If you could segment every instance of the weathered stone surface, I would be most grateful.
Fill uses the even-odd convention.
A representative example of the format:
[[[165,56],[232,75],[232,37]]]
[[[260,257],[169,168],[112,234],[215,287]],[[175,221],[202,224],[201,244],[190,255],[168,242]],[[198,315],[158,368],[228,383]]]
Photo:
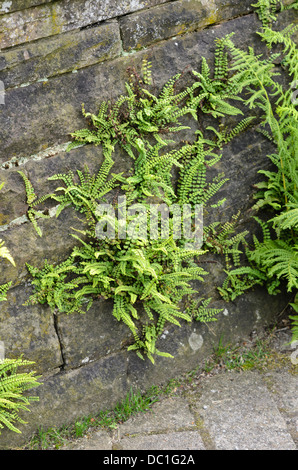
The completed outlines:
[[[214,441],[217,450],[296,450],[296,447],[287,429],[286,424],[261,377],[257,372],[248,372],[244,375],[235,372],[229,374],[214,376],[204,382],[201,392],[201,396],[195,406],[205,425],[208,429]]]
[[[252,331],[260,332],[265,325],[269,325],[275,321],[277,312],[282,311],[287,301],[284,295],[270,297],[263,288],[256,288],[230,303],[217,299],[215,294],[211,306],[215,308],[221,308],[222,312],[217,317],[217,321],[206,324],[195,322],[188,324],[181,322],[181,328],[169,324],[155,346],[160,350],[174,355],[174,359],[156,356],[154,365],[147,360],[143,361],[134,354],[129,353],[128,376],[130,383],[145,390],[153,384],[165,384],[172,378],[185,371],[185,367],[187,363],[187,370],[191,370],[203,363],[205,358],[212,353],[221,340],[225,344],[234,343],[248,337]],[[206,283],[201,284],[200,295],[211,296],[210,287],[216,278],[216,284],[220,285],[220,278],[223,274],[222,269],[215,268],[214,278],[211,273],[210,284]]]
[[[72,444],[62,447],[60,450],[100,450],[113,450],[112,441],[110,434],[107,431],[101,430],[85,437],[77,440]]]
[[[19,175],[18,171],[23,171],[27,176],[33,185],[37,198],[53,193],[57,187],[65,184],[60,181],[49,181],[49,177],[57,174],[66,173],[72,170],[78,183],[79,180],[76,171],[79,170],[84,171],[86,165],[91,174],[97,174],[103,162],[102,148],[100,146],[86,145],[66,152],[66,146],[48,149],[36,155],[26,157],[22,159],[11,160],[7,163],[3,163],[0,173],[0,183],[5,183],[0,193],[0,233],[8,229],[8,224],[12,224],[17,223],[17,219],[24,217],[28,209],[28,205],[26,201],[26,193],[23,178]],[[122,150],[117,145],[115,148],[115,170],[112,166],[111,173],[122,173],[127,174],[131,167],[131,158]],[[47,199],[43,204],[39,205],[38,209],[42,211],[47,211],[57,205],[57,202],[51,199]],[[106,198],[113,197],[114,193],[112,191],[111,195],[107,194]],[[5,167],[10,165],[12,167],[4,170]],[[62,212],[60,219],[64,217]]]
[[[228,145],[224,146],[221,153],[222,157],[218,164],[208,172],[208,178],[210,179],[222,172],[228,180],[210,201],[210,205],[225,198],[226,200],[220,207],[211,209],[208,206],[204,215],[204,224],[207,225],[212,222],[218,221],[225,222],[229,220],[240,212],[238,223],[247,229],[252,225],[251,214],[247,212],[253,205],[256,201],[253,197],[256,191],[253,187],[256,183],[264,180],[263,175],[259,174],[259,170],[272,169],[271,160],[267,157],[275,151],[275,146],[269,141],[263,137],[253,127],[233,139]],[[238,184],[241,180],[244,184]],[[233,197],[236,193],[238,197]]]
[[[61,314],[57,316],[57,326],[63,349],[63,353],[65,368],[71,368],[78,367],[113,353],[119,352],[124,348],[124,344],[132,336],[127,326],[122,322],[118,322],[112,314],[113,302],[103,301],[95,301],[90,309],[84,314],[75,313],[69,316]]]
[[[127,392],[126,369],[126,355],[122,354],[112,355],[80,368],[66,372],[60,372],[42,378],[42,385],[31,391],[31,395],[39,396],[39,401],[33,403],[30,407],[30,413],[26,412],[19,413],[28,424],[19,426],[23,435],[17,435],[5,430],[1,433],[0,449],[11,448],[25,444],[29,437],[41,427],[45,429],[53,426],[58,428],[65,424],[69,424],[78,418],[107,409],[113,408],[123,397]]]
[[[14,11],[25,9],[35,6],[43,4],[52,2],[54,0],[8,0],[1,2],[0,11],[0,15],[7,13],[10,13]]]
[[[26,197],[24,192],[24,188],[20,180],[20,175],[16,172],[6,172],[0,169],[0,181],[5,184],[0,192],[0,227],[25,214],[29,206],[26,203]]]
[[[146,422],[142,418],[142,413],[132,417],[127,421],[121,425],[121,432],[119,436],[120,439],[125,436],[130,436],[132,435],[137,436],[144,433],[164,433],[168,431],[178,431],[183,428],[187,428],[192,431],[196,429],[193,416],[190,411],[188,402],[184,398],[176,397],[172,397],[160,402],[154,403],[148,412]]]
[[[59,341],[56,333],[53,315],[48,307],[39,305],[27,306],[23,305],[31,293],[31,289],[25,285],[22,285],[10,290],[7,296],[7,301],[0,304],[0,341],[4,341],[5,353],[5,357],[10,358],[18,358],[23,354],[25,359],[36,362],[31,367],[39,373],[43,373],[61,366],[63,362],[61,352]]]
[[[83,225],[79,220],[75,212],[66,208],[59,218],[53,217],[49,219],[41,219],[37,221],[44,235],[41,238],[37,233],[32,224],[28,222],[1,232],[1,237],[10,251],[16,263],[15,267],[3,259],[1,266],[1,283],[12,281],[14,286],[22,283],[29,277],[25,264],[25,262],[37,267],[43,267],[45,258],[52,263],[57,263],[63,261],[70,253],[72,248],[78,242],[70,235],[74,232],[69,228],[72,227],[83,230]]]
[[[86,2],[82,0],[77,1],[74,8],[72,0],[61,0],[58,2],[53,2],[44,4],[24,10],[21,10],[8,14],[2,16],[0,26],[0,48],[4,49],[12,46],[41,38],[63,33],[71,30],[80,28],[135,11],[169,1],[167,0],[126,0],[121,0],[116,2],[113,0],[108,0],[99,3],[96,1]]]
[[[297,392],[298,388],[298,377],[297,373],[290,374],[283,365],[280,368],[274,371],[268,372],[265,375],[264,380],[274,399],[279,409],[287,424],[288,429],[298,449],[298,396]],[[298,351],[298,345],[292,344],[292,350],[288,354],[292,363],[293,359],[297,361]],[[296,366],[297,368],[297,362],[295,362]]]
[[[201,56],[205,56],[213,64],[214,39],[236,30],[234,38],[236,44],[240,47],[255,45],[258,53],[266,48],[259,40],[255,31],[260,24],[252,14],[245,17],[226,22],[216,28],[216,37],[213,28],[193,33],[177,39],[167,41],[151,49],[149,54],[145,50],[131,56],[123,57],[79,70],[76,74],[69,74],[51,78],[46,82],[33,84],[29,86],[8,90],[5,95],[5,106],[0,106],[0,123],[2,142],[0,153],[0,160],[6,161],[13,157],[21,157],[37,153],[46,148],[69,140],[69,134],[75,130],[86,126],[86,122],[81,113],[81,103],[85,103],[86,110],[97,113],[100,102],[109,99],[114,99],[125,91],[124,85],[128,78],[126,71],[128,67],[134,64],[139,68],[144,56],[150,59],[153,65],[153,76],[157,87],[161,87],[170,78],[176,73],[183,71],[187,66],[189,70],[200,68]]]
[[[42,83],[35,83],[31,86],[8,90],[5,94],[5,105],[0,108],[0,120],[6,121],[1,129],[1,137],[6,149],[1,156],[2,161],[6,161],[14,157],[27,157],[53,146],[70,140],[69,134],[79,128],[86,127],[86,122],[81,113],[81,103],[85,103],[88,110],[93,106],[94,113],[101,101],[109,98],[114,84],[115,88],[119,92],[119,82],[124,85],[124,70],[119,77],[114,77],[112,72],[113,66],[109,67],[108,63],[103,66],[101,78],[96,70],[96,66],[83,69],[74,74],[63,75],[57,78],[57,82],[53,82],[54,78]],[[13,126],[16,133],[14,137],[10,134],[9,127]],[[37,146],[34,134],[39,142]]]
[[[76,70],[93,64],[112,59],[120,55],[122,49],[118,23],[114,20],[89,29],[71,31],[71,32],[55,36],[35,42],[30,43],[2,52],[0,62],[0,79],[5,85],[5,89],[40,80],[45,80],[49,77],[60,74]]]
[[[197,431],[183,431],[179,432],[173,432],[166,434],[161,433],[159,434],[147,436],[127,437],[123,438],[117,446],[117,449],[132,450],[157,450],[164,451],[165,449],[168,451],[199,450],[205,450],[205,448],[201,437]],[[159,461],[160,464],[163,456],[165,464],[168,460],[164,454],[161,454]],[[171,457],[175,463],[178,463],[178,457]],[[187,458],[185,462],[187,464]]]
[[[201,29],[209,25],[241,15],[252,11],[251,2],[247,0],[240,2],[233,0],[219,0],[215,1],[197,0],[181,0],[173,2],[126,16],[120,19],[120,25],[124,50],[137,49],[153,43],[173,36],[177,36],[195,29]]]

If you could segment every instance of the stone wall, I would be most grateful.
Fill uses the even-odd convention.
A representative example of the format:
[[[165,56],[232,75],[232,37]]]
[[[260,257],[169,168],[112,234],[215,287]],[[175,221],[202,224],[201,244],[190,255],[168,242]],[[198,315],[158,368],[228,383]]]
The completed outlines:
[[[0,235],[15,258],[16,268],[3,261],[1,265],[1,284],[11,280],[13,286],[6,301],[0,304],[0,341],[4,341],[6,357],[17,357],[23,353],[25,358],[36,362],[35,370],[42,375],[43,385],[36,390],[41,399],[25,417],[29,424],[22,426],[22,436],[4,432],[0,435],[0,449],[19,445],[40,427],[57,426],[72,421],[75,417],[111,407],[124,396],[131,385],[143,389],[155,383],[162,383],[179,373],[193,368],[210,353],[223,333],[225,341],[234,341],[275,320],[276,316],[286,303],[284,296],[270,297],[261,287],[230,304],[223,303],[215,289],[223,279],[224,259],[206,258],[206,266],[210,273],[208,282],[204,284],[204,294],[213,295],[213,306],[224,308],[223,312],[212,326],[197,324],[168,327],[159,348],[175,355],[175,359],[158,358],[155,366],[125,351],[125,343],[129,338],[128,330],[111,316],[111,303],[97,301],[86,315],[55,315],[45,306],[23,306],[31,291],[25,262],[41,267],[45,259],[54,262],[62,261],[74,246],[74,240],[70,235],[70,227],[80,228],[80,222],[72,210],[68,209],[57,219],[49,204],[51,218],[40,221],[44,236],[39,238],[26,216],[27,207],[23,181],[17,170],[25,171],[40,196],[53,189],[47,179],[52,174],[82,167],[86,162],[90,169],[98,169],[102,160],[101,148],[88,146],[65,152],[71,132],[86,125],[81,113],[81,103],[85,103],[86,109],[95,112],[102,100],[115,98],[124,92],[127,67],[133,64],[138,68],[145,57],[152,62],[154,82],[158,88],[177,72],[199,68],[202,55],[210,62],[214,51],[214,39],[235,31],[234,40],[238,47],[253,46],[256,51],[268,54],[256,33],[260,24],[248,0],[91,0],[13,0],[0,2],[0,78],[5,88],[5,102],[0,105],[0,182],[6,182],[0,194]],[[225,147],[220,166],[230,180],[224,191],[228,203],[213,216],[221,220],[227,220],[240,209],[242,227],[249,225],[247,211],[251,204],[251,185],[258,180],[258,170],[268,166],[266,155],[271,147],[253,128]],[[291,22],[297,22],[294,9],[280,13],[276,27],[280,28]],[[117,170],[125,172],[131,164],[120,150],[117,155]]]

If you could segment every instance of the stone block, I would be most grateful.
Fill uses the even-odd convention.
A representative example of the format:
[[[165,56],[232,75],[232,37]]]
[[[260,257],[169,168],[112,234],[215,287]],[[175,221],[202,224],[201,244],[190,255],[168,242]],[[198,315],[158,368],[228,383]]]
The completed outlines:
[[[239,223],[249,228],[252,224],[251,215],[248,211],[257,201],[252,197],[256,192],[253,186],[257,183],[264,180],[264,176],[258,173],[261,170],[272,169],[272,162],[267,156],[275,152],[275,146],[252,127],[252,128],[234,138],[230,143],[224,146],[221,153],[222,157],[215,167],[209,169],[207,174],[209,180],[222,172],[228,180],[220,189],[210,201],[210,204],[206,207],[206,211],[204,215],[204,225],[217,221],[224,222],[231,220],[232,216],[240,212]],[[216,208],[210,209],[209,206],[225,198],[226,200],[222,205]],[[233,197],[236,193],[238,197]]]
[[[45,430],[51,427],[57,428],[73,422],[78,418],[97,413],[102,410],[112,409],[125,395],[127,391],[126,368],[126,356],[122,352],[99,360],[74,370],[46,375],[41,378],[42,385],[31,391],[32,395],[39,396],[39,401],[30,404],[30,413],[21,411],[20,415],[28,423],[19,427],[23,434],[16,434],[6,429],[1,433],[0,449],[10,449],[24,445],[33,434],[40,428]]]
[[[200,416],[209,432],[217,450],[296,450],[296,447],[288,431],[287,425],[280,412],[272,396],[269,392],[262,379],[262,375],[255,371],[247,371],[243,374],[233,371],[229,374],[221,374],[211,377],[202,384],[197,402],[193,408]]]
[[[2,52],[0,62],[0,79],[4,84],[6,89],[30,83],[39,80],[45,80],[50,77],[68,72],[76,72],[76,70],[93,64],[112,59],[120,55],[122,49],[118,23],[115,21],[110,21],[88,29],[78,30],[74,30],[64,34],[52,36],[51,37],[16,47]]]
[[[57,315],[57,326],[63,349],[64,368],[75,368],[89,363],[111,354],[120,352],[124,347],[125,341],[133,339],[127,326],[122,322],[118,322],[112,314],[113,305],[113,301],[96,300],[86,314],[74,313],[70,315],[60,314]]]
[[[80,128],[86,127],[86,122],[81,111],[81,104],[85,103],[87,110],[97,112],[101,101],[108,98],[118,91],[119,95],[124,89],[124,82],[121,90],[124,73],[117,77],[109,76],[110,68],[107,62],[100,71],[104,74],[99,77],[95,66],[82,69],[75,74],[64,74],[56,78],[57,82],[53,82],[54,78],[44,82],[37,82],[29,86],[7,90],[5,94],[5,105],[0,108],[0,119],[4,121],[1,130],[1,139],[7,151],[2,153],[0,161],[5,162],[15,157],[20,158],[32,156],[50,147],[70,141],[70,133]],[[10,127],[14,126],[15,136],[10,135]],[[37,146],[34,142],[34,134],[39,142]],[[116,91],[111,91],[114,85]]]
[[[3,1],[1,6],[0,9],[0,15],[13,12],[19,10],[28,9],[28,8],[43,4],[52,2],[54,0],[6,0],[8,1]]]
[[[60,367],[63,363],[59,341],[55,330],[54,319],[49,307],[40,305],[28,306],[23,306],[32,291],[28,285],[23,284],[9,291],[7,295],[7,301],[1,302],[0,307],[0,341],[3,341],[5,349],[5,357],[10,359],[19,357],[23,354],[24,359],[36,362],[31,368],[40,374]],[[21,373],[26,369],[22,368]]]
[[[132,12],[166,2],[168,0],[121,0],[116,2],[113,0],[107,0],[103,2],[87,2],[79,0],[74,3],[72,0],[61,0],[57,2],[45,3],[34,7],[5,14],[1,17],[0,30],[0,48],[4,49],[10,47],[42,38],[62,33],[94,24]]]
[[[7,224],[15,219],[24,215],[28,209],[28,205],[26,204],[25,187],[24,188],[20,179],[20,175],[15,171],[11,172],[6,172],[0,169],[0,183],[5,183],[0,193],[0,234],[1,232],[1,227]]]
[[[25,263],[42,268],[46,259],[51,263],[58,263],[63,261],[70,253],[73,247],[78,242],[72,236],[75,232],[71,230],[71,227],[78,229],[83,230],[84,225],[78,218],[77,214],[72,209],[66,208],[59,218],[53,217],[49,219],[42,219],[38,220],[38,224],[44,236],[40,237],[35,230],[31,222],[28,221],[12,227],[0,233],[2,238],[14,259],[16,266],[12,266],[8,261],[4,260],[1,263],[1,284],[7,282],[12,281],[13,285],[18,285],[26,281],[29,276]]]
[[[34,188],[37,198],[53,193],[57,187],[65,184],[59,180],[50,182],[49,177],[58,174],[67,173],[71,170],[75,176],[77,182],[79,182],[77,170],[84,171],[87,166],[91,174],[97,174],[103,162],[102,146],[87,145],[73,149],[66,153],[67,144],[63,148],[59,147],[49,149],[36,155],[30,156],[26,159],[15,159],[3,164],[0,170],[0,183],[5,183],[0,193],[0,233],[8,229],[10,226],[15,224],[19,218],[25,218],[28,207],[24,182],[18,171],[24,172],[31,182]],[[122,150],[116,146],[115,149],[115,170],[112,166],[111,173],[123,173],[127,174],[131,166],[131,158]],[[50,198],[42,204],[38,206],[38,210],[48,211],[58,204],[57,202]],[[4,171],[5,166],[12,166]],[[106,198],[113,197],[108,194]],[[63,214],[59,218],[63,218]]]
[[[207,26],[241,15],[246,14],[252,11],[251,2],[247,0],[240,2],[233,0],[219,0],[215,1],[197,0],[181,0],[169,3],[150,9],[127,15],[120,19],[121,34],[123,39],[123,48],[126,50],[142,48],[156,42],[186,33],[190,33],[193,29],[202,29]]]

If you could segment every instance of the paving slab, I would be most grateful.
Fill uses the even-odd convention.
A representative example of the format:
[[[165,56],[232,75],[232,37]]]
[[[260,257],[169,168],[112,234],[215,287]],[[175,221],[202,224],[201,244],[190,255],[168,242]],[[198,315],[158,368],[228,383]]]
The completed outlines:
[[[152,405],[150,411],[135,416],[131,418],[119,427],[119,435],[121,436],[136,435],[142,433],[163,433],[169,431],[178,431],[182,429],[195,430],[196,428],[194,417],[190,411],[189,404],[186,399],[178,397],[172,397],[163,400]]]
[[[298,375],[290,374],[285,370],[281,370],[266,372],[264,379],[269,390],[281,414],[285,420],[288,430],[298,449]]]
[[[78,439],[73,443],[61,448],[61,450],[112,450],[112,440],[111,435],[107,432],[102,430],[93,433],[89,436],[82,438]]]
[[[211,377],[203,383],[200,392],[200,396],[192,396],[194,411],[199,414],[214,441],[217,450],[295,450],[296,447],[287,429],[287,425],[261,376],[258,372],[248,371],[244,373],[234,372],[226,373]]]
[[[140,435],[133,437],[126,437],[122,439],[117,443],[116,448],[120,450],[164,450],[175,450],[179,451],[188,450],[205,450],[204,444],[200,435],[197,431],[184,431],[180,432],[173,432],[148,435]]]

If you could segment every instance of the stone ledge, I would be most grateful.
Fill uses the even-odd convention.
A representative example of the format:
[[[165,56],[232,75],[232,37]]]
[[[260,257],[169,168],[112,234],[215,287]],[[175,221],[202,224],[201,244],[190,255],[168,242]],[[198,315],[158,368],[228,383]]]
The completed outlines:
[[[50,3],[54,0],[7,0],[9,1],[4,1],[2,2],[2,6],[0,8],[0,15],[6,14],[7,13],[11,13],[15,11],[27,9],[36,6],[46,3]]]
[[[0,35],[0,49],[3,49],[42,38],[62,33],[84,27],[139,10],[167,2],[169,0],[116,0],[105,0],[105,2],[86,2],[82,0],[77,0],[75,9],[71,0],[61,0],[54,2],[48,3],[6,14],[1,16]]]
[[[196,29],[201,29],[212,24],[238,16],[246,14],[253,11],[250,0],[240,2],[233,0],[217,0],[213,1],[199,0],[180,0],[150,9],[128,15],[120,19],[120,26],[124,50],[138,49],[168,38],[190,32]]]
[[[64,34],[60,34],[4,51],[1,55],[0,72],[0,80],[4,82],[6,89],[41,80],[70,71],[74,72],[78,69],[104,61],[109,60],[121,55],[122,49],[118,21],[111,21],[89,29],[71,31]]]

